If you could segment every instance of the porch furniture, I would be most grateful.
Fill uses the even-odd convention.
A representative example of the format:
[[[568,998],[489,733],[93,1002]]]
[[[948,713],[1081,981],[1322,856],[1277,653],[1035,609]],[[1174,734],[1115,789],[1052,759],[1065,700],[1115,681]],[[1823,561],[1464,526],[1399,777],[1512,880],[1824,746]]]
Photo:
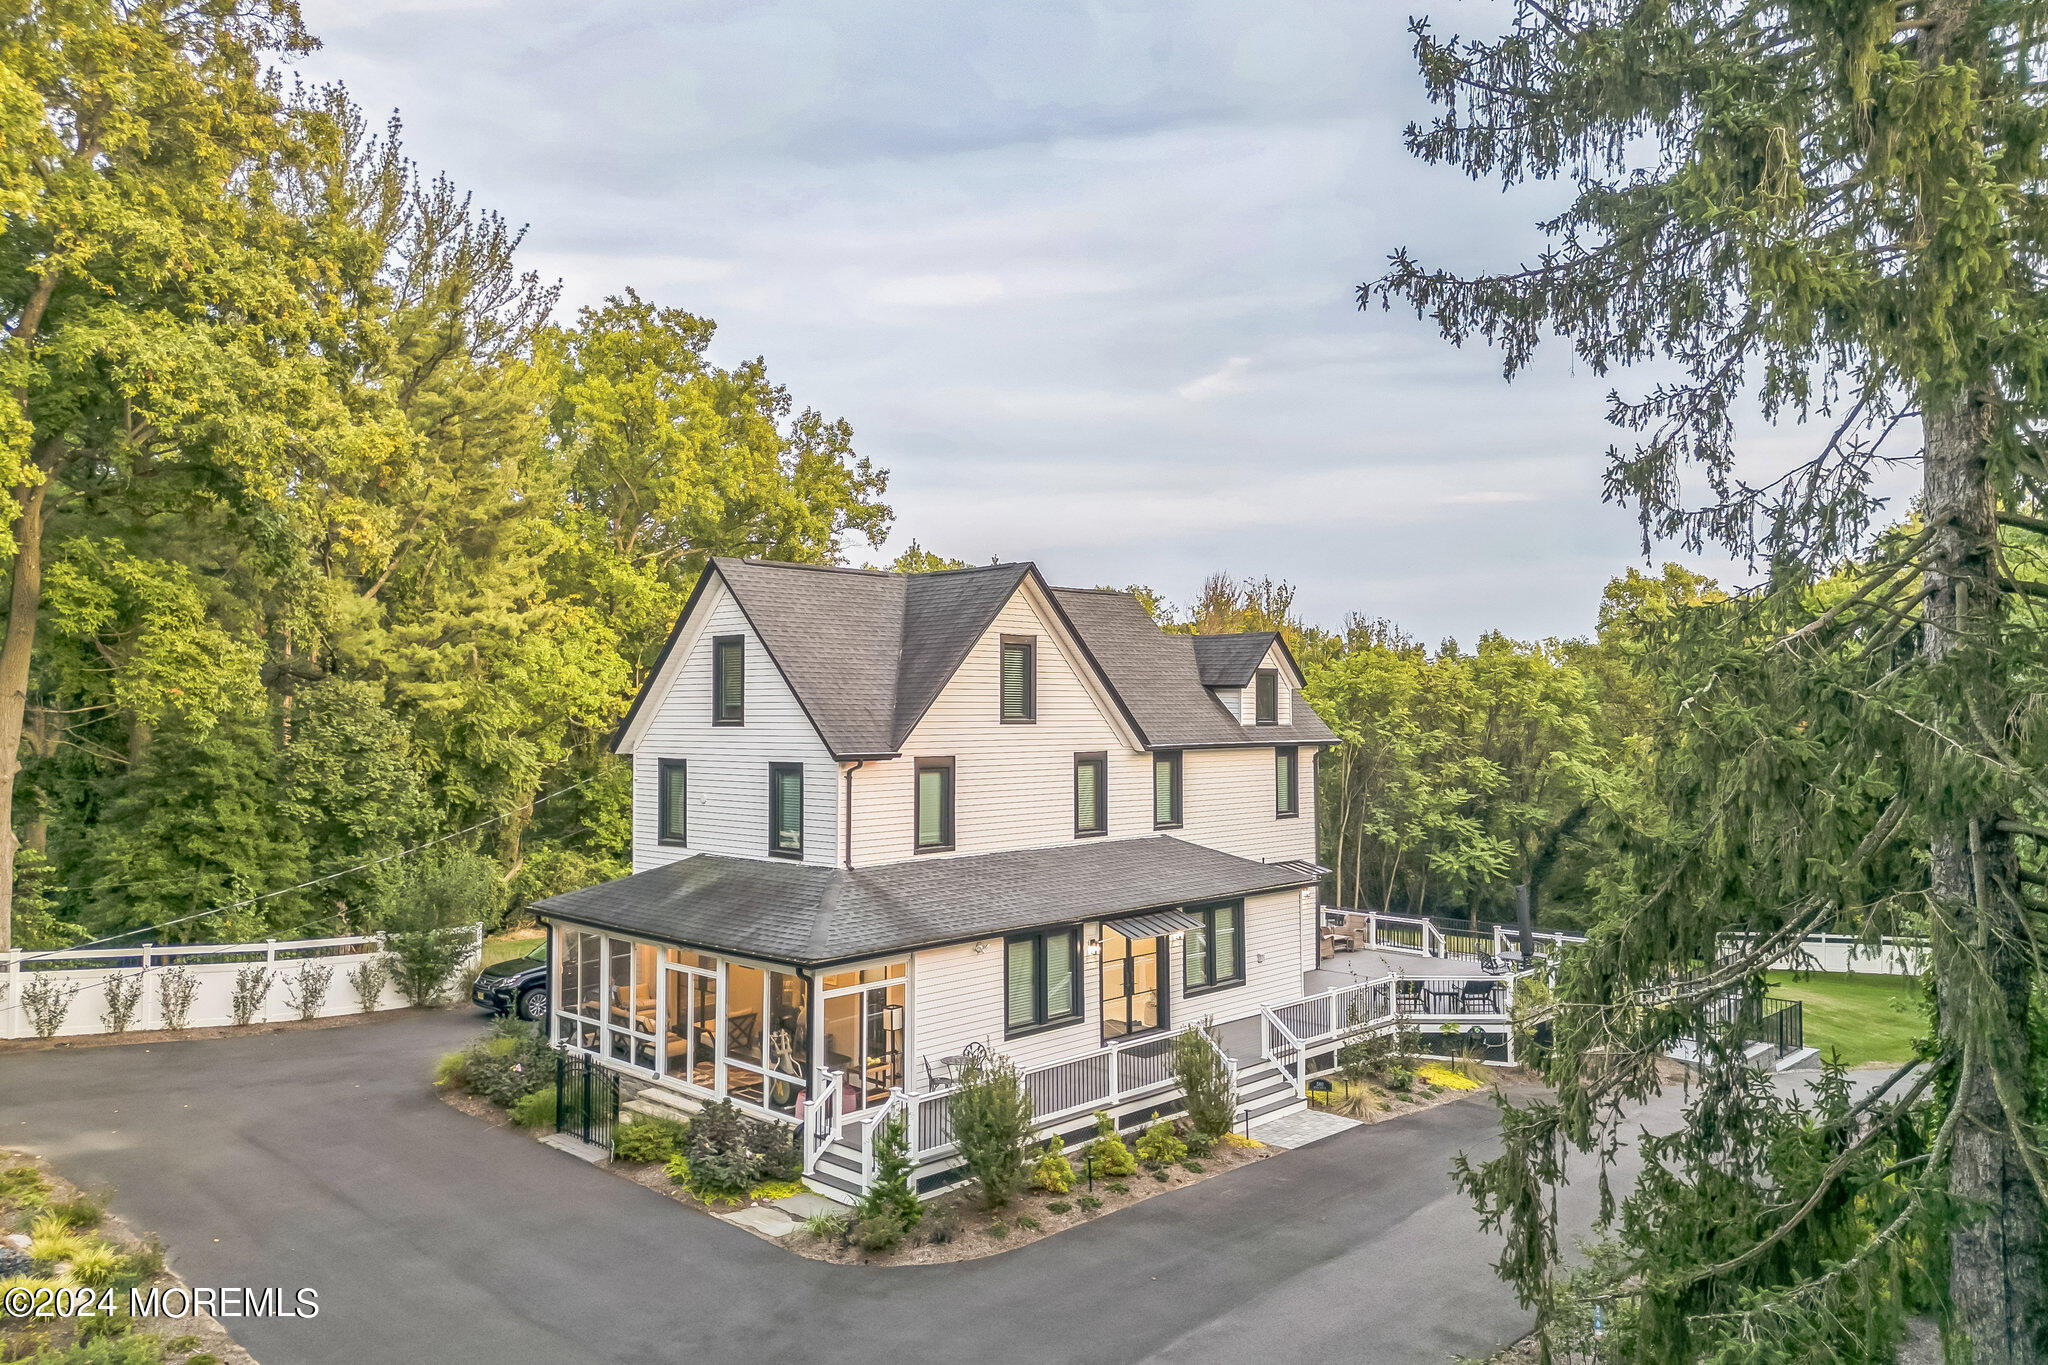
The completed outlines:
[[[1460,1004],[1462,1013],[1495,1013],[1496,984],[1491,981],[1467,981],[1463,989]]]
[[[1493,975],[1501,975],[1507,973],[1510,969],[1509,963],[1489,953],[1481,953],[1479,960],[1483,971]]]

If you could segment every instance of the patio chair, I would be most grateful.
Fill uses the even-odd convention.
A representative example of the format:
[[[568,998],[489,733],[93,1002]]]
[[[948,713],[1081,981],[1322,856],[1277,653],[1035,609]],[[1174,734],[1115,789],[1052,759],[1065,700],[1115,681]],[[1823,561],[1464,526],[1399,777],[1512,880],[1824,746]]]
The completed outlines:
[[[1502,975],[1510,970],[1509,964],[1502,959],[1490,953],[1480,953],[1479,960],[1482,970],[1492,975]]]
[[[1460,999],[1460,1013],[1496,1013],[1494,1002],[1496,991],[1495,983],[1491,981],[1474,981],[1465,982]]]

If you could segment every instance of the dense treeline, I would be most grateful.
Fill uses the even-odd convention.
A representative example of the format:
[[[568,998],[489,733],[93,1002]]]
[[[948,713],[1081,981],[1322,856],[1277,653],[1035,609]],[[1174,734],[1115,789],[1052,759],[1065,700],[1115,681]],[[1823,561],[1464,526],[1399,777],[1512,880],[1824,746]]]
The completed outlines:
[[[848,425],[798,407],[758,359],[726,369],[708,359],[713,323],[627,294],[559,320],[554,291],[518,262],[519,233],[445,181],[422,179],[403,157],[396,124],[375,130],[340,90],[286,90],[264,68],[307,44],[290,5],[169,5],[54,13],[35,6],[2,22],[0,303],[10,332],[0,350],[17,399],[6,433],[11,608],[0,664],[0,752],[20,755],[13,795],[15,929],[30,944],[181,920],[163,939],[315,932],[374,920],[399,863],[287,889],[446,835],[432,857],[492,861],[498,908],[622,870],[629,837],[627,774],[603,749],[705,558],[721,553],[823,561],[887,532],[886,475],[854,452]]]

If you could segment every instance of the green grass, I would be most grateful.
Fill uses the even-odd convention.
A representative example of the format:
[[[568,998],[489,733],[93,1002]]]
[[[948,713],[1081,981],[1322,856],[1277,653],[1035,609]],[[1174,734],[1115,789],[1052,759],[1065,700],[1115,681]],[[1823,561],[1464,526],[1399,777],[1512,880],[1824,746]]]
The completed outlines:
[[[524,933],[526,937],[515,937],[504,935],[487,937],[482,944],[482,955],[478,967],[486,967],[505,960],[522,956],[531,951],[542,948],[546,939],[536,936],[532,929],[515,932]]]
[[[1802,1001],[1804,1042],[1850,1066],[1875,1062],[1902,1064],[1913,1056],[1913,1041],[1926,1030],[1925,1012],[1917,983],[1910,978],[1882,975],[1814,973],[1802,975],[1780,972],[1769,975],[1769,993],[1774,997]]]

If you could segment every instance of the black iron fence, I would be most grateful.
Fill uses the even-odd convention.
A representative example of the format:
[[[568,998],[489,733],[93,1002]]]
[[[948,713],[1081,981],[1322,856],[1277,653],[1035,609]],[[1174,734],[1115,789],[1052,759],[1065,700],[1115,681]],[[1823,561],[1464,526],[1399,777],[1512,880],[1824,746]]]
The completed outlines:
[[[1750,1028],[1749,1036],[1752,1041],[1769,1044],[1774,1047],[1778,1056],[1782,1058],[1804,1048],[1802,1002],[1764,997],[1760,1002],[1760,1009]]]
[[[587,1055],[561,1050],[556,1052],[556,1132],[569,1134],[609,1152],[613,1151],[613,1134],[619,1108],[618,1076]]]

